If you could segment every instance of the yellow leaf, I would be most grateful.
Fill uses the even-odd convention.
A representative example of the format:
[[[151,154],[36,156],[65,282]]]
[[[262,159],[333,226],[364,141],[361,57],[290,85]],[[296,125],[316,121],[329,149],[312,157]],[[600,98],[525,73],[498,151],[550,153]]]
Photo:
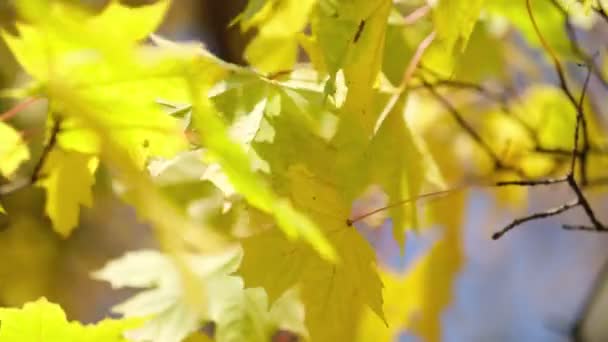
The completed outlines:
[[[348,92],[343,109],[346,114],[352,117],[353,116],[362,123],[366,133],[371,132],[376,123],[377,115],[369,110],[373,102],[373,94],[372,90],[375,84],[382,66],[385,35],[388,18],[393,1],[385,0],[378,4],[378,8],[371,14],[369,18],[363,18],[365,24],[362,28],[360,25],[358,29],[363,31],[358,33],[360,36],[351,52],[352,59],[344,66],[344,73]]]
[[[10,178],[22,162],[30,158],[29,151],[18,132],[10,126],[1,121],[0,122],[0,173],[5,177]]]
[[[60,150],[54,147],[48,154],[40,173],[40,179],[38,184],[46,190],[47,195],[45,209],[51,220],[55,231],[65,238],[69,236],[72,231],[78,224],[80,205],[90,207],[92,203],[92,187],[95,181],[94,175],[98,162],[97,158],[76,152]]]
[[[268,2],[265,7],[264,13],[264,20],[257,25],[258,29],[258,34],[254,37],[245,50],[245,59],[252,65],[258,69],[265,72],[275,72],[293,69],[298,54],[297,34],[303,30],[307,23],[309,14],[315,2],[314,0],[285,0],[287,1]]]
[[[191,86],[193,105],[193,114],[195,125],[203,137],[204,142],[212,159],[220,165],[235,189],[246,198],[251,205],[273,216],[281,229],[291,239],[301,238],[308,242],[327,260],[336,261],[336,254],[332,247],[314,222],[304,215],[296,210],[289,201],[279,197],[266,186],[258,175],[254,173],[251,167],[251,160],[240,144],[230,139],[227,129],[222,120],[218,118],[217,111],[213,103],[206,97],[199,96],[208,90],[202,91],[195,82],[195,80],[191,80]]]
[[[78,322],[69,322],[63,310],[59,305],[49,302],[43,297],[33,302],[25,303],[22,308],[0,308],[0,320],[2,324],[0,331],[0,341],[23,341],[27,342],[42,341],[68,341],[91,342],[103,341],[112,342],[124,342],[128,341],[123,337],[123,332],[140,324],[140,319],[127,319],[119,320],[105,319],[95,324],[83,325]]]
[[[130,7],[122,4],[117,0],[112,0],[100,15],[94,16],[86,23],[92,29],[100,30],[103,29],[103,34],[117,37],[119,36],[123,39],[135,42],[144,39],[155,30],[162,22],[171,2],[170,0],[164,0],[156,1],[150,5],[137,7]]]
[[[407,281],[407,275],[398,273],[387,269],[380,269],[380,274],[384,288],[383,294],[384,302],[384,312],[386,316],[386,323],[381,320],[370,310],[366,310],[364,315],[358,328],[357,337],[357,341],[363,342],[374,341],[395,341],[404,326],[404,321],[411,312],[412,302],[407,300],[408,294],[411,290]]]
[[[377,133],[371,141],[369,156],[369,161],[372,172],[372,183],[380,185],[389,198],[389,203],[396,203],[409,199],[415,199],[420,193],[422,185],[426,175],[424,161],[412,134],[404,119],[404,100],[399,100],[382,124]],[[417,224],[417,207],[415,201],[411,203],[395,206],[388,210],[393,222],[393,237],[403,246],[405,240],[405,231],[408,226],[416,228]]]
[[[290,242],[277,233],[270,231],[243,240],[244,257],[240,271],[248,287],[264,286],[272,302],[289,288],[299,284],[306,312],[306,323],[312,341],[349,341],[353,340],[357,323],[362,310],[369,306],[378,316],[383,317],[381,291],[382,285],[375,269],[375,256],[372,249],[355,228],[347,225],[345,218],[349,215],[350,203],[344,201],[334,187],[315,176],[303,165],[295,165],[290,167],[285,176],[291,199],[297,206],[322,227],[328,238],[339,254],[340,261],[337,265],[329,263],[321,258],[310,248],[304,244]]]
[[[408,295],[404,298],[405,302],[410,301],[417,304],[413,308],[406,326],[427,342],[441,342],[442,332],[441,315],[451,302],[456,278],[463,264],[464,258],[462,247],[462,226],[465,212],[466,196],[461,192],[456,192],[444,198],[428,203],[428,210],[429,223],[435,223],[442,226],[442,233],[440,238],[426,255],[421,258],[407,275],[408,289]]]

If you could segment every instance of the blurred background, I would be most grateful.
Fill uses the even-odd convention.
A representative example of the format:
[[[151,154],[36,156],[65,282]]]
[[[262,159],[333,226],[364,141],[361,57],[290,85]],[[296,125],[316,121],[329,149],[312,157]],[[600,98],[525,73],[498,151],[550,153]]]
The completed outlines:
[[[533,189],[521,206],[506,206],[497,202],[491,192],[475,188],[470,193],[463,239],[466,263],[456,281],[452,303],[443,315],[443,341],[574,341],[573,330],[593,301],[593,289],[605,280],[603,274],[608,254],[608,235],[568,232],[561,229],[561,223],[585,221],[584,214],[573,212],[557,218],[533,222],[518,228],[498,241],[490,240],[491,233],[527,211],[539,211],[562,203],[569,198],[568,188]],[[91,322],[108,315],[110,307],[129,296],[129,291],[110,289],[109,285],[89,279],[89,273],[126,251],[156,246],[149,228],[138,222],[133,210],[122,204],[112,193],[107,175],[100,171],[96,182],[94,208],[82,210],[80,227],[67,239],[62,239],[51,230],[49,220],[43,215],[43,190],[28,187],[0,199],[10,215],[0,218],[0,306],[19,306],[23,303],[43,296],[62,305],[70,319]],[[169,14],[160,31],[161,35],[174,40],[200,40],[213,52],[226,61],[243,64],[242,52],[252,32],[243,33],[238,26],[229,27],[230,22],[244,7],[246,0],[174,0]],[[409,234],[404,256],[393,241],[389,221],[377,229],[362,224],[359,228],[375,247],[382,264],[395,270],[404,271],[433,244],[434,234]],[[25,132],[35,161],[41,150],[44,114],[40,109],[43,105],[33,105],[10,122]],[[4,46],[0,41],[0,88],[10,87],[20,82],[19,68]],[[515,87],[535,82],[557,82],[551,68],[545,67],[534,73],[522,75],[514,73],[511,79]],[[516,31],[504,36],[518,46],[522,55],[513,58],[539,60],[538,53],[530,49]],[[9,31],[16,18],[10,0],[0,0],[0,25]],[[593,204],[601,219],[608,220],[608,203],[602,195],[594,195]],[[107,1],[82,1],[82,5],[96,11],[102,10]],[[0,98],[0,113],[15,105]],[[417,341],[414,336],[404,331],[401,341]],[[130,0],[124,2],[136,6],[154,1]],[[475,30],[486,30],[482,25]],[[443,272],[439,266],[434,272]]]

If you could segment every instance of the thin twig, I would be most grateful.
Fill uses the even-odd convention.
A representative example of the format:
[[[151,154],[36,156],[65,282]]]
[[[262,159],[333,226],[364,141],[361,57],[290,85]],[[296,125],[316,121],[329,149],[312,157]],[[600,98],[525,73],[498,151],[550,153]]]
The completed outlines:
[[[599,230],[594,226],[582,225],[576,225],[564,224],[563,223],[562,228],[566,230],[577,231],[597,232],[606,232],[603,229]]]
[[[61,119],[57,118],[52,120],[53,121],[48,141],[44,146],[41,155],[33,169],[30,179],[30,183],[33,184],[40,179],[41,175],[40,173],[50,153],[55,146],[57,142],[57,137],[59,132],[61,128]]]
[[[492,240],[496,240],[500,238],[509,231],[522,224],[533,220],[542,219],[557,215],[562,213],[579,205],[578,200],[573,200],[562,205],[558,207],[553,208],[546,211],[532,214],[528,216],[516,219],[508,225],[499,231],[494,233],[492,236]]]
[[[576,182],[575,178],[574,178],[573,174],[568,174],[568,183],[577,196],[578,202],[582,207],[591,222],[596,229],[597,230],[606,230],[606,228],[597,218],[594,212],[582,191]]]
[[[560,87],[575,109],[577,113],[577,121],[580,117],[581,122],[580,123],[582,131],[582,146],[583,155],[579,156],[582,164],[586,164],[586,153],[585,151],[589,149],[589,137],[587,123],[583,113],[581,102],[576,100],[567,83],[564,69],[555,52],[543,36],[537,23],[531,7],[531,0],[526,0],[526,6],[530,20],[537,36],[546,52],[548,53],[559,79]],[[580,175],[584,185],[586,179],[586,175]],[[586,166],[581,166],[581,171],[586,171]],[[584,93],[580,98],[584,100]],[[578,134],[578,130],[576,130],[576,134]],[[575,150],[577,150],[575,145]]]
[[[430,198],[434,197],[443,196],[466,188],[468,186],[463,186],[459,187],[446,190],[428,193],[422,194],[414,198],[410,198],[398,201],[379,208],[373,210],[364,214],[359,215],[353,218],[346,219],[347,226],[351,226],[355,223],[359,221],[383,211],[407,204],[412,203],[425,198]]]
[[[0,115],[0,122],[5,121],[7,121],[14,117],[14,116],[29,106],[33,103],[39,99],[37,98],[30,98],[16,105],[7,111],[1,114]]]
[[[586,186],[588,181],[587,176],[587,164],[588,152],[590,149],[590,144],[588,135],[587,122],[584,116],[584,102],[588,87],[590,79],[591,73],[591,69],[592,68],[588,67],[587,74],[584,82],[583,87],[577,108],[577,122],[579,121],[582,126],[583,134],[583,144],[581,152],[579,156],[580,160],[580,165],[579,163],[581,182],[582,186]],[[575,141],[574,149],[572,151],[578,151],[577,141]],[[573,158],[576,158],[576,156],[573,152]],[[577,130],[578,133],[578,127]]]
[[[403,23],[405,25],[411,25],[415,23],[424,17],[430,12],[431,8],[432,7],[427,4],[416,9],[409,14],[404,18]]]
[[[399,99],[404,93],[408,86],[409,81],[420,62],[424,54],[424,53],[436,37],[435,30],[426,37],[421,42],[418,46],[404,73],[401,83],[394,93],[389,99],[383,110],[379,116],[378,123],[382,122],[383,119],[393,110]]]
[[[573,152],[572,150],[570,150],[559,148],[550,148],[539,146],[534,146],[534,152],[557,155],[566,156],[571,156]],[[608,155],[608,151],[598,148],[594,147],[590,147],[587,153],[589,154],[604,155]],[[584,151],[579,150],[574,152],[579,157]]]
[[[497,154],[492,149],[487,142],[486,143],[479,134],[463,117],[453,104],[443,96],[437,92],[437,90],[432,87],[430,83],[423,81],[423,83],[428,91],[445,107],[458,124],[484,151],[492,160],[496,169],[504,169],[514,171],[523,176],[523,171],[515,169],[504,164]]]
[[[608,88],[608,82],[602,73],[602,69],[595,61],[583,48],[579,43],[576,33],[576,29],[567,10],[560,5],[557,0],[551,0],[551,2],[556,9],[558,9],[564,18],[566,22],[566,32],[567,32],[571,47],[571,49],[583,62],[585,64],[592,69],[593,72],[600,81],[605,88]]]
[[[498,182],[494,185],[498,187],[507,186],[533,186],[548,185],[552,185],[567,182],[567,177],[561,177],[563,178],[551,179],[529,180],[502,181]]]
[[[542,212],[538,212],[515,220],[501,230],[493,234],[492,238],[496,240],[512,229],[528,221],[545,218],[557,215],[577,206],[581,206],[592,224],[592,226],[580,225],[564,225],[564,229],[579,230],[608,231],[608,228],[601,223],[596,216],[592,208],[576,180],[575,175],[576,161],[580,161],[579,165],[581,176],[581,182],[583,186],[587,184],[586,167],[587,157],[591,147],[589,142],[587,125],[583,107],[591,73],[592,73],[591,67],[588,67],[588,71],[579,100],[577,102],[567,84],[563,68],[557,56],[545,39],[540,31],[531,8],[531,0],[526,0],[527,10],[535,31],[542,45],[552,59],[554,67],[558,75],[560,82],[560,86],[576,110],[576,119],[573,142],[573,148],[569,153],[571,157],[569,171],[566,177],[555,180],[533,181],[517,181],[509,182],[508,185],[532,186],[537,185],[547,185],[566,182],[575,194],[576,198],[558,207]],[[579,151],[579,140],[582,135],[582,146]]]
[[[598,7],[592,7],[593,10],[607,23],[608,23],[608,14],[607,14],[602,2],[603,1],[597,1]]]

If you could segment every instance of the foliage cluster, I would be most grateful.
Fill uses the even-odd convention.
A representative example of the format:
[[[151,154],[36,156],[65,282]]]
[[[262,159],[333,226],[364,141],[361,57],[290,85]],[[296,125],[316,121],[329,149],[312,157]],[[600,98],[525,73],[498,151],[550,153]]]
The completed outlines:
[[[561,207],[518,219],[494,238],[526,221],[551,216],[578,206],[584,208],[593,225],[568,228],[604,230],[583,192],[603,183],[607,163],[601,114],[584,95],[590,78],[606,85],[603,67],[572,35],[589,31],[607,18],[602,2],[565,0],[441,0],[437,2],[376,0],[251,0],[233,24],[256,33],[244,52],[248,67],[229,64],[215,57],[200,44],[173,42],[152,34],[162,22],[171,1],[165,0],[133,9],[113,0],[100,14],[89,14],[63,1],[15,1],[21,20],[13,31],[2,31],[2,38],[29,78],[25,84],[0,91],[0,96],[17,99],[20,103],[0,117],[0,172],[8,181],[0,186],[0,196],[7,196],[29,185],[45,190],[45,211],[56,233],[67,238],[78,225],[81,206],[94,206],[92,188],[102,168],[116,193],[153,229],[161,250],[131,251],[91,275],[118,288],[141,288],[139,293],[112,309],[124,318],[87,325],[67,321],[61,308],[42,299],[24,305],[23,309],[0,309],[0,341],[209,341],[268,341],[279,331],[288,331],[311,341],[389,341],[406,328],[427,341],[441,340],[441,314],[450,302],[455,278],[464,263],[461,231],[470,186],[485,187],[506,206],[522,207],[529,186],[568,183],[577,198]],[[439,232],[433,246],[404,274],[379,263],[361,230],[389,217],[394,237],[404,248],[407,230],[420,234]],[[39,157],[31,159],[28,137],[8,122],[32,102],[43,102],[47,112],[46,140]],[[385,194],[385,210],[356,212],[352,206],[371,192]],[[560,84],[551,83],[533,72],[547,62],[555,67]],[[543,56],[529,59],[523,48],[527,43]],[[416,206],[416,199],[435,196],[440,198]],[[521,77],[527,77],[527,83],[509,88]],[[504,38],[513,35],[523,38],[523,42]],[[574,61],[587,67],[569,68]]]

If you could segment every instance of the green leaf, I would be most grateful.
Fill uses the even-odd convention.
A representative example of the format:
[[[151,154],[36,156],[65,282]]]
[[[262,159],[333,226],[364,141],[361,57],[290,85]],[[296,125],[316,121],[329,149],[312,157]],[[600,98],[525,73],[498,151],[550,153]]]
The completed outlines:
[[[94,325],[82,325],[77,322],[68,322],[65,314],[59,305],[48,302],[44,297],[34,302],[26,303],[22,309],[0,308],[0,320],[2,324],[0,331],[0,341],[73,341],[84,342],[109,341],[124,342],[128,341],[123,337],[123,331],[139,326],[139,320],[130,319],[126,320],[112,320],[108,319],[101,321]]]
[[[41,169],[38,185],[44,188],[47,195],[45,209],[53,224],[53,229],[63,237],[68,237],[72,231],[78,224],[80,205],[90,207],[93,201],[91,188],[95,181],[94,174],[98,164],[97,158],[77,152],[67,151],[54,147],[48,154]]]
[[[1,121],[0,122],[0,174],[10,179],[21,163],[29,159],[30,155],[29,150],[18,132],[10,126]]]

